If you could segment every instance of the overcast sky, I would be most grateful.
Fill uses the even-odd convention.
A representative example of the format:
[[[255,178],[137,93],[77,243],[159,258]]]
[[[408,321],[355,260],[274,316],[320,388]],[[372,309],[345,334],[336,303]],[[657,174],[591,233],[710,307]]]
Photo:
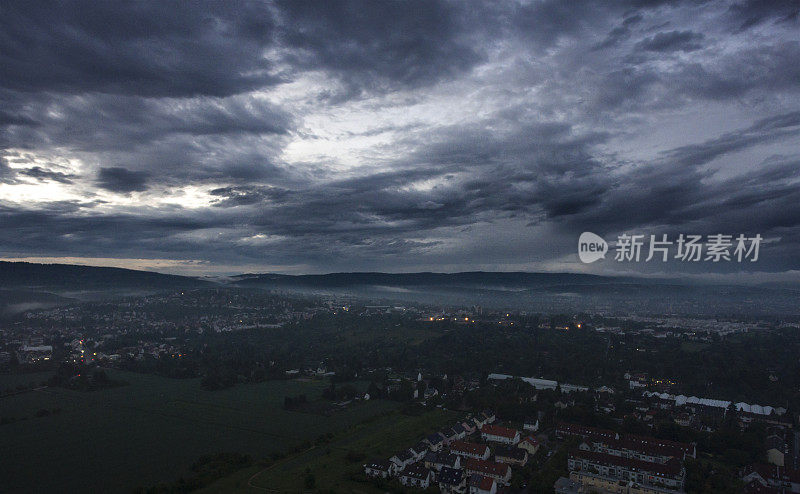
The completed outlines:
[[[691,1],[628,0],[499,2],[375,1],[325,2],[53,2],[12,1],[0,3],[0,257],[124,266],[183,273],[494,270],[712,274],[744,271],[746,276],[778,279],[800,273],[800,24],[797,0]],[[577,236],[586,229],[611,240],[621,233],[665,234],[761,234],[766,240],[757,263],[617,263],[611,258],[586,266],[577,261]]]

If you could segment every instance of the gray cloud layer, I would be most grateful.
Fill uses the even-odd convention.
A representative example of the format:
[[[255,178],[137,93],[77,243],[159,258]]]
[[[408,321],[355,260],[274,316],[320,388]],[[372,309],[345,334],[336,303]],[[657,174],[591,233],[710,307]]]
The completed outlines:
[[[298,266],[311,271],[354,269],[570,269],[576,236],[585,229],[611,236],[621,233],[759,233],[774,240],[758,270],[800,270],[799,142],[800,124],[800,43],[797,2],[591,1],[538,0],[533,2],[390,1],[149,3],[7,2],[0,6],[0,182],[0,255],[71,256],[202,260],[218,266]]]

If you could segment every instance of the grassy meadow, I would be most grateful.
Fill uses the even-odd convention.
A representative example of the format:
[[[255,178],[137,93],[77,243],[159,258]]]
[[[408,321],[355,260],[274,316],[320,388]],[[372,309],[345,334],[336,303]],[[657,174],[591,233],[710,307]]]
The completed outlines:
[[[433,410],[417,416],[405,415],[397,412],[366,421],[342,433],[335,435],[330,443],[318,445],[299,453],[291,455],[266,467],[252,467],[238,472],[199,491],[204,494],[218,494],[231,492],[248,493],[266,492],[299,493],[321,489],[327,492],[370,494],[384,493],[387,489],[378,489],[373,483],[360,481],[358,477],[363,470],[362,464],[373,457],[387,458],[396,452],[414,445],[428,434],[455,420],[459,415],[449,411]],[[305,482],[309,475],[314,479],[312,489]]]
[[[275,453],[288,452],[324,434],[341,431],[393,410],[398,405],[384,401],[357,402],[328,416],[283,410],[284,396],[306,394],[309,400],[317,400],[328,383],[321,381],[278,381],[241,385],[221,391],[204,391],[197,379],[181,380],[109,370],[109,378],[129,382],[126,386],[86,392],[52,388],[29,391],[0,398],[0,417],[13,419],[0,426],[0,440],[3,450],[0,472],[3,492],[130,492],[138,486],[146,487],[191,475],[189,466],[202,455],[224,452],[248,453],[256,461]],[[20,382],[45,380],[46,376],[27,377],[0,375],[0,389],[16,386]]]

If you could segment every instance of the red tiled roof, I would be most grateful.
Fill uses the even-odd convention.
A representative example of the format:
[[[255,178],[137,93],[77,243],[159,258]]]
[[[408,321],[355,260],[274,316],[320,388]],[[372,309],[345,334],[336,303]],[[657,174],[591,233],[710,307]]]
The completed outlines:
[[[500,460],[502,459],[506,459],[514,461],[525,461],[527,457],[527,451],[523,449],[514,447],[498,448],[495,452],[495,460],[505,463],[507,462]]]
[[[576,450],[571,453],[571,457],[588,460],[589,462],[612,466],[621,467],[631,470],[650,473],[659,475],[672,476],[680,475],[681,469],[681,464],[678,460],[672,459],[664,464],[643,461],[635,459],[622,457],[605,453]]]
[[[508,465],[491,461],[476,459],[468,459],[465,466],[467,470],[491,476],[500,477],[504,477],[507,475],[510,468]]]
[[[742,475],[745,476],[752,472],[756,472],[764,479],[768,481],[771,479],[778,482],[787,482],[800,483],[800,471],[774,465],[760,463],[746,466]]]
[[[517,430],[505,427],[493,425],[484,425],[481,429],[482,433],[490,435],[504,437],[512,439],[518,434]]]
[[[642,436],[630,434],[624,434],[620,439],[633,444],[638,444],[650,447],[653,447],[669,449],[678,449],[691,455],[695,447],[690,444],[663,439],[659,439],[648,436]]]
[[[768,486],[763,485],[758,480],[754,480],[744,486],[744,494],[780,494],[780,491],[776,488]]]
[[[592,436],[606,438],[616,438],[618,434],[613,431],[605,429],[595,428],[562,422],[557,425],[557,432],[564,434],[588,437]]]
[[[450,446],[451,452],[458,453],[466,454],[483,456],[486,452],[487,446],[483,444],[480,444],[463,441],[454,441]]]
[[[655,439],[651,442],[631,440],[628,436],[624,436],[617,440],[606,440],[598,441],[603,443],[608,447],[612,449],[633,451],[639,453],[650,456],[659,457],[670,457],[682,459],[687,450],[663,443]],[[593,441],[593,438],[588,439]]]
[[[495,481],[493,478],[483,476],[479,476],[479,480],[476,482],[471,482],[471,486],[476,487],[479,489],[486,491],[490,491]]]
[[[682,459],[685,454],[694,455],[694,445],[651,437],[628,434],[618,434],[613,431],[609,430],[566,423],[559,423],[557,427],[557,433],[582,437],[586,440],[604,444],[615,449],[625,449],[642,453],[651,456],[669,456]]]

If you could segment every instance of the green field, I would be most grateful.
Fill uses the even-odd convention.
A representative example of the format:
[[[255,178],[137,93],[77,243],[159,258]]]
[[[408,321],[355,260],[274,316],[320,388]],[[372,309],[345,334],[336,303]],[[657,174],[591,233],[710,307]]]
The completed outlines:
[[[681,344],[681,351],[689,353],[697,353],[711,346],[709,343],[700,342],[694,341],[682,341]]]
[[[22,386],[26,388],[31,386],[35,387],[47,382],[49,378],[53,375],[53,372],[31,372],[33,373],[11,374],[0,374],[0,395],[4,394],[7,392],[14,392],[18,386]]]
[[[144,487],[190,475],[189,467],[199,456],[219,452],[249,453],[256,461],[276,452],[288,451],[325,433],[341,431],[396,408],[396,404],[383,401],[361,402],[327,416],[282,410],[285,395],[307,394],[309,400],[317,399],[328,384],[322,381],[276,381],[238,386],[230,389],[212,392],[201,389],[198,380],[179,380],[109,370],[109,378],[127,381],[130,385],[84,393],[54,387],[0,398],[0,417],[15,417],[17,421],[0,426],[0,443],[3,449],[0,471],[3,492],[129,492],[139,485]],[[0,388],[19,381],[19,376],[0,376]],[[59,413],[41,417],[35,415],[41,409],[61,409]]]
[[[306,451],[291,456],[265,468],[253,467],[236,473],[198,492],[205,494],[235,492],[247,493],[270,492],[300,493],[307,490],[304,484],[306,475],[310,473],[315,478],[315,488],[330,489],[335,492],[372,493],[383,493],[387,489],[379,489],[371,483],[351,480],[351,475],[363,472],[362,464],[373,457],[387,458],[396,452],[414,445],[428,434],[445,425],[453,422],[458,416],[454,413],[436,409],[417,416],[404,415],[398,412],[363,423],[335,437],[331,443],[317,446]]]

